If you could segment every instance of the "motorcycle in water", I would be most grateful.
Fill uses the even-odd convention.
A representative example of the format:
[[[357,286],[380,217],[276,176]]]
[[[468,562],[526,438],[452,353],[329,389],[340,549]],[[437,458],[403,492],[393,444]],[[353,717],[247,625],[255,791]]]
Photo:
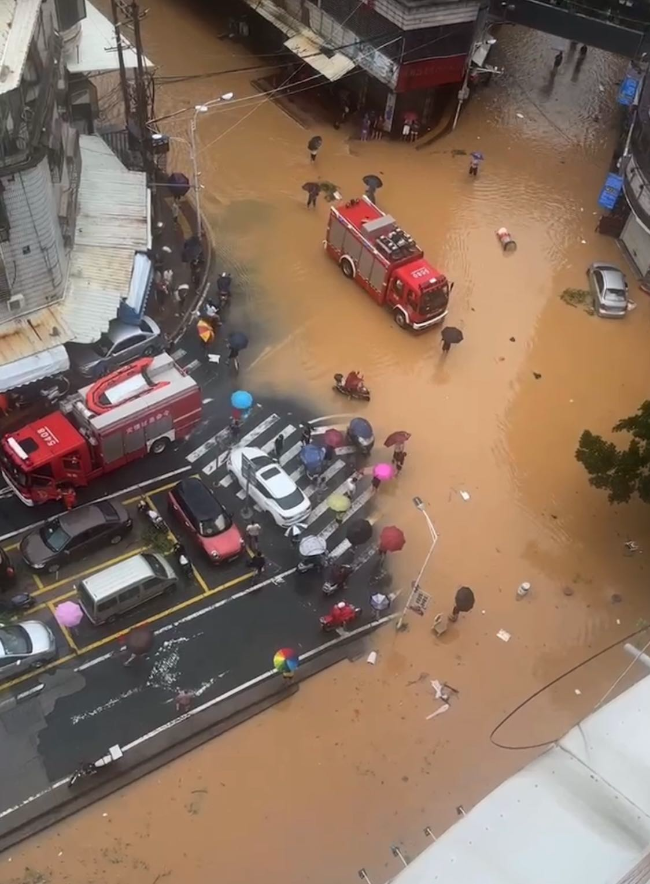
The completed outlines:
[[[328,596],[332,595],[338,591],[345,588],[348,579],[354,570],[353,566],[349,564],[339,564],[333,566],[327,578],[322,587],[322,591],[324,595]]]
[[[230,302],[232,278],[228,272],[222,272],[217,279],[216,286],[219,299],[220,309],[222,309]]]
[[[117,761],[123,757],[123,753],[119,745],[115,745],[110,747],[107,753],[94,762],[84,762],[75,770],[68,781],[68,787],[71,788],[80,780],[94,775],[106,767]]]
[[[319,618],[321,629],[325,632],[330,632],[340,628],[344,628],[349,624],[355,621],[362,613],[362,609],[344,601],[342,601],[333,606],[329,613]]]
[[[8,598],[0,598],[0,614],[7,614],[16,613],[27,610],[35,606],[36,600],[33,596],[27,593],[20,593]]]
[[[373,429],[368,421],[362,418],[355,417],[350,423],[347,429],[347,437],[350,443],[363,455],[370,455],[375,441]]]
[[[179,568],[183,574],[188,577],[193,577],[194,573],[192,564],[185,550],[184,546],[180,543],[176,543],[174,546],[172,551],[176,557]]]
[[[137,507],[138,511],[146,517],[156,530],[163,532],[167,532],[167,526],[161,515],[155,510],[151,508],[146,500],[142,499],[138,502]]]
[[[338,373],[334,375],[335,386],[332,389],[350,398],[365,401],[370,401],[371,396],[369,390],[364,383],[363,376],[356,372],[350,372],[344,380],[342,373]]]

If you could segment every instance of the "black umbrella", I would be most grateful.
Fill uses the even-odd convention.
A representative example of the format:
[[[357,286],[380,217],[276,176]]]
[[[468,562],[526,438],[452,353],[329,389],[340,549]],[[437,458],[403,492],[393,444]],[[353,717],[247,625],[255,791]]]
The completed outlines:
[[[452,326],[447,326],[442,330],[441,335],[443,342],[451,345],[459,343],[463,341],[463,334],[461,330]]]
[[[313,153],[318,151],[322,145],[323,141],[322,137],[317,135],[311,138],[308,143],[308,150]]]
[[[363,177],[363,183],[369,188],[373,190],[380,189],[383,185],[383,180],[376,175],[371,174]]]
[[[228,342],[231,347],[239,351],[245,349],[248,345],[249,342],[247,336],[243,332],[239,332],[235,331],[228,334]]]
[[[321,185],[316,182],[307,182],[302,185],[302,189],[310,194],[319,193],[321,189]]]
[[[169,177],[167,181],[168,188],[175,197],[182,197],[186,195],[190,188],[190,182],[188,178],[184,173],[174,172]]]
[[[457,591],[455,597],[455,606],[460,612],[467,613],[473,609],[475,602],[475,597],[471,588],[466,586],[461,586]]]
[[[370,540],[373,530],[371,523],[364,519],[359,519],[352,522],[347,529],[346,534],[347,539],[352,546],[358,546]]]

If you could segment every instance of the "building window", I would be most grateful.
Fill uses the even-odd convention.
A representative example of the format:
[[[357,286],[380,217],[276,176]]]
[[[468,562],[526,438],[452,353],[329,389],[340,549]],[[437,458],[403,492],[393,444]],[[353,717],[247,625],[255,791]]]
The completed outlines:
[[[71,28],[86,17],[86,13],[85,0],[55,0],[60,30],[65,31]]]

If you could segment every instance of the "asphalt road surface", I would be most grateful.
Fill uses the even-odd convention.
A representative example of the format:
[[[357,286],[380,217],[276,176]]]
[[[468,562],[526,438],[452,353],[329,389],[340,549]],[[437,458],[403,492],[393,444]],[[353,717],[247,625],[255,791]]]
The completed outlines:
[[[224,567],[210,565],[171,519],[167,519],[172,531],[184,541],[198,572],[195,580],[184,580],[172,597],[161,597],[100,630],[83,622],[77,630],[64,632],[55,625],[54,606],[62,599],[74,596],[73,579],[140,548],[141,536],[135,531],[126,550],[117,547],[65,569],[30,587],[39,603],[33,616],[49,623],[56,632],[60,659],[43,671],[0,684],[0,818],[9,816],[12,809],[70,774],[80,762],[97,759],[114,743],[122,745],[141,740],[179,715],[174,702],[179,690],[192,691],[196,705],[211,700],[268,672],[275,650],[288,645],[302,654],[330,640],[320,631],[318,619],[334,602],[321,594],[322,576],[294,574],[298,553],[266,513],[255,513],[263,527],[261,545],[267,559],[267,571],[258,579],[253,577],[245,557]],[[167,488],[184,475],[201,475],[244,527],[239,512],[246,496],[226,468],[229,389],[237,389],[237,378],[220,379],[213,365],[194,365],[187,369],[197,373],[205,398],[205,420],[191,438],[159,458],[150,458],[120,472],[105,483],[96,482],[89,497],[96,499],[111,491],[132,507],[142,491],[136,486],[163,475],[143,488],[165,517]],[[316,490],[299,467],[300,423],[311,416],[293,411],[291,403],[265,402],[257,404],[243,428],[240,441],[272,451],[274,438],[282,432],[286,442],[281,462],[312,500],[309,532],[325,538],[333,558],[354,558],[358,567],[342,597],[366,609],[356,627],[371,620],[368,602],[374,563],[372,542],[362,550],[352,550],[345,539],[346,523],[369,512],[371,501],[369,478],[362,481],[353,506],[339,525],[324,501],[331,492],[342,489],[346,478],[358,464],[352,451],[340,449],[327,471],[327,486]],[[125,631],[143,622],[155,632],[155,645],[147,658],[125,668],[121,651]],[[52,513],[41,508],[35,511],[6,496],[0,499],[1,516],[14,530]],[[315,439],[329,424],[315,422]],[[34,579],[21,572],[23,581]]]

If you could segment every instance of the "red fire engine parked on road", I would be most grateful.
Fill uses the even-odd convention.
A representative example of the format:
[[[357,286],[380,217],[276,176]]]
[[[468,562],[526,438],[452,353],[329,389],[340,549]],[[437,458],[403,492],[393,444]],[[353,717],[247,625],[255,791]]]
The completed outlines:
[[[92,480],[150,452],[160,454],[174,441],[186,437],[201,419],[202,399],[198,384],[180,368],[168,354],[162,354],[153,358],[143,358],[114,372],[61,401],[60,409],[0,439],[0,467],[7,482],[24,504],[32,505],[60,499],[70,506],[75,498],[74,488],[85,486]]]
[[[366,197],[349,201],[343,206],[331,208],[325,247],[328,253],[339,265],[344,275],[354,280],[367,291],[376,302],[392,311],[395,322],[402,328],[424,330],[438,323],[446,316],[451,287],[444,275],[427,262],[422,251],[412,237],[399,228],[392,217],[384,213]]]

